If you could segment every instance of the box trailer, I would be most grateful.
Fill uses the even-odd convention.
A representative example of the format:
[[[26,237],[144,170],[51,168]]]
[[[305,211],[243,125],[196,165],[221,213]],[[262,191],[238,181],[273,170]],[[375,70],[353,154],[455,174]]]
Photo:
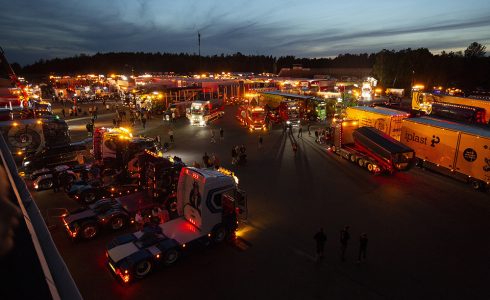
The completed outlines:
[[[472,184],[473,188],[480,190],[487,189],[490,183],[490,130],[479,127],[471,126],[448,121],[426,117],[403,119],[402,126],[402,133],[401,142],[415,150],[418,165],[422,167],[430,168],[463,180]]]
[[[399,141],[401,132],[401,121],[410,116],[409,113],[392,109],[381,107],[358,106],[356,107],[348,107],[346,110],[347,119],[352,120],[358,120],[359,124],[359,127],[368,126],[373,127],[381,131]]]

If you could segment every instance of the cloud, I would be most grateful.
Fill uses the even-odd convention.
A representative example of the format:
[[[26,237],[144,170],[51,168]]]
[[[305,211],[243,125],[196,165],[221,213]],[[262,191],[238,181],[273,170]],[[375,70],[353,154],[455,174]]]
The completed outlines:
[[[337,3],[328,5],[331,9],[324,11],[313,7],[326,8],[326,3],[312,1],[307,4],[261,1],[228,1],[225,6],[221,1],[184,0],[165,3],[161,1],[87,0],[75,2],[49,0],[8,1],[0,12],[0,45],[5,49],[10,60],[26,64],[41,58],[65,57],[83,53],[90,54],[109,51],[178,52],[197,53],[197,32],[201,31],[201,52],[205,55],[241,52],[245,54],[292,55],[303,57],[330,56],[348,52],[353,53],[376,52],[384,48],[393,49],[425,47],[430,49],[463,48],[473,41],[489,44],[490,15],[487,10],[473,5],[471,14],[451,14],[439,10],[430,17],[422,17],[395,22],[397,7],[382,9],[378,15],[363,20],[357,17],[361,13],[353,11],[349,19],[339,17]],[[354,2],[345,7],[356,7]]]

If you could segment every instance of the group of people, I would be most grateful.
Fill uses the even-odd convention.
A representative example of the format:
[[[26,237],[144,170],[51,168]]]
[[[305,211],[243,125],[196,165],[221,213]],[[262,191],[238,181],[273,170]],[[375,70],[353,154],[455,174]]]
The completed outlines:
[[[233,147],[232,148],[231,154],[232,156],[232,164],[234,165],[236,164],[237,165],[246,163],[246,159],[247,155],[246,154],[246,148],[243,144],[239,146],[237,145]]]
[[[136,226],[138,230],[142,230],[145,225],[150,224],[156,224],[154,225],[162,224],[170,220],[170,216],[169,212],[166,208],[162,208],[158,206],[155,206],[151,211],[151,213],[139,211],[135,214],[135,218],[134,219]]]
[[[202,159],[203,159],[203,163],[206,168],[209,168],[214,167],[217,169],[219,168],[220,164],[219,159],[215,153],[211,153],[213,154],[210,156],[205,152]]]
[[[327,240],[327,237],[322,227],[313,237],[316,242],[316,256],[317,262],[321,260],[324,256],[324,247]],[[340,232],[340,258],[342,262],[346,262],[346,253],[348,246],[350,238],[349,226],[345,226]],[[366,233],[361,233],[359,240],[359,247],[358,258],[357,262],[358,264],[366,260],[367,249],[368,239]]]
[[[321,129],[319,130],[315,130],[315,142],[322,144],[326,143],[326,139],[327,141],[330,137],[330,131],[325,129]]]

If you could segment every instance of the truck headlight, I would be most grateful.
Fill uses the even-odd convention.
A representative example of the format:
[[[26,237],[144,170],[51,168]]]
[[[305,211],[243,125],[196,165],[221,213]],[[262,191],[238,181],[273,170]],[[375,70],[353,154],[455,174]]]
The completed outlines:
[[[288,124],[292,123],[288,120],[287,122],[286,120],[286,124],[290,125]]]

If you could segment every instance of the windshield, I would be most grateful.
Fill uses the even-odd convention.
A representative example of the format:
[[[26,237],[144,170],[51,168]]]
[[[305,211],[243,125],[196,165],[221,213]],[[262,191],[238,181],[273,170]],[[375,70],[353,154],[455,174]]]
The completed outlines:
[[[257,119],[261,119],[265,118],[265,113],[263,112],[256,112],[252,113],[252,118]]]
[[[200,106],[192,106],[191,109],[191,114],[201,114],[202,110],[202,107]]]

